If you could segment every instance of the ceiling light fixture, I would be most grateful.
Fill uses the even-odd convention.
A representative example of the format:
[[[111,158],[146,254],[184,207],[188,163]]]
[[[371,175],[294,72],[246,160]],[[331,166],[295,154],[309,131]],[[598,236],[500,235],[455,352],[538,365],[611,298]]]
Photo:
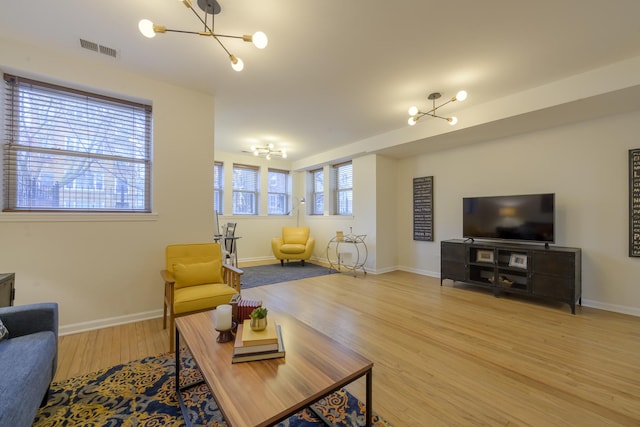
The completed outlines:
[[[258,146],[252,145],[250,149],[254,156],[264,156],[267,160],[271,160],[272,156],[276,156],[284,158],[287,158],[286,150],[282,149],[275,149],[274,143],[270,143],[265,146]]]
[[[234,55],[225,47],[220,38],[232,38],[241,39],[246,42],[252,42],[257,48],[262,49],[266,47],[268,43],[268,39],[264,32],[259,31],[251,35],[233,36],[229,35],[217,34],[214,31],[214,15],[220,13],[221,8],[216,0],[197,0],[198,6],[204,13],[204,18],[194,9],[190,0],[179,0],[194,13],[204,26],[203,31],[199,32],[168,29],[164,26],[155,24],[151,21],[147,19],[140,20],[138,26],[140,31],[145,37],[152,38],[158,33],[173,32],[199,35],[212,37],[217,41],[227,54],[231,62],[232,68],[236,71],[242,71],[244,67],[243,61]],[[211,17],[211,26],[207,23],[209,14]]]
[[[421,118],[425,116],[429,116],[446,120],[451,125],[455,125],[458,120],[456,117],[443,117],[435,114],[438,109],[452,102],[459,101],[464,101],[467,97],[467,91],[461,90],[453,97],[444,103],[438,106],[435,105],[436,100],[440,98],[441,94],[437,92],[431,93],[428,97],[428,99],[433,101],[433,108],[425,112],[420,111],[416,106],[410,107],[408,111],[410,117],[408,120],[408,124],[412,126]]]

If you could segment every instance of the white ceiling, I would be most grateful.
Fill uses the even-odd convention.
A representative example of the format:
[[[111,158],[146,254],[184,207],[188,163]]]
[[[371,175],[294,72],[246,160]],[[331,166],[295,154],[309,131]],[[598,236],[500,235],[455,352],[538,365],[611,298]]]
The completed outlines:
[[[148,40],[138,32],[137,22],[144,17],[173,29],[200,31],[202,26],[194,15],[177,0],[61,0],[53,1],[3,1],[0,17],[0,37],[41,45],[49,49],[89,57],[212,94],[216,100],[216,150],[233,152],[246,151],[253,142],[274,142],[288,150],[293,161],[407,127],[407,109],[411,104],[427,107],[426,95],[437,90],[446,98],[465,88],[470,95],[463,108],[472,108],[616,62],[640,56],[640,0],[540,0],[536,1],[474,0],[443,1],[421,0],[276,0],[219,0],[223,10],[216,18],[215,32],[236,35],[262,30],[269,36],[269,46],[262,51],[238,40],[224,41],[227,48],[246,63],[240,74],[231,69],[224,50],[209,38],[169,33]],[[414,154],[418,149],[408,133],[422,127],[450,127],[442,120],[429,119],[404,132],[406,145],[385,148],[387,154],[401,157]],[[80,48],[80,37],[118,50],[115,60]],[[498,134],[513,133],[533,125],[521,117],[508,128],[502,124]],[[640,108],[637,89],[630,97],[633,108]],[[453,113],[464,104],[447,106],[447,113]],[[592,108],[585,114],[594,116],[602,113]],[[442,141],[454,142],[453,132]]]

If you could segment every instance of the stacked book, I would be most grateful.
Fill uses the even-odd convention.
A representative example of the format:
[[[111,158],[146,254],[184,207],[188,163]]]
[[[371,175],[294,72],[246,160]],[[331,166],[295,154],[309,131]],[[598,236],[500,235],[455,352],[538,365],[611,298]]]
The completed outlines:
[[[262,305],[262,300],[248,300],[239,298],[237,305],[237,312],[238,324],[242,323],[246,319],[250,319],[250,315],[253,310],[258,307]]]
[[[266,329],[259,331],[253,331],[250,326],[250,320],[245,320],[242,324],[238,325],[232,358],[232,363],[278,358],[285,357],[285,352],[281,329],[280,325],[268,323]]]

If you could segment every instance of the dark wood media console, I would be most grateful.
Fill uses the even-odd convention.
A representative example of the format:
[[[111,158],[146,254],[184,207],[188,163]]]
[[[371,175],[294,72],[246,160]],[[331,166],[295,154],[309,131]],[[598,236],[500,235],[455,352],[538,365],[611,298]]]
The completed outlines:
[[[576,304],[581,304],[581,248],[576,248],[527,244],[483,242],[474,242],[456,239],[441,242],[441,284],[446,279],[474,284],[492,289],[496,297],[504,292],[539,297],[568,303],[574,315]]]

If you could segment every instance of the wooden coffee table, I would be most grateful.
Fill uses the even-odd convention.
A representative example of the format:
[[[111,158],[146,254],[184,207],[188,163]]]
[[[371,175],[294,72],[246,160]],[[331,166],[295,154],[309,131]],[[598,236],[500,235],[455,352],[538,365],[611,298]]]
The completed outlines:
[[[176,349],[180,348],[181,342],[188,348],[203,377],[228,424],[235,427],[252,426],[270,426],[284,420],[357,379],[366,376],[366,426],[372,426],[372,373],[373,363],[350,349],[288,315],[269,312],[269,321],[281,325],[286,354],[285,358],[231,364],[233,342],[216,343],[218,333],[215,329],[214,310],[175,318],[176,332]],[[176,390],[187,425],[189,424],[180,391],[182,387],[179,383],[180,360],[179,351],[176,351]]]

